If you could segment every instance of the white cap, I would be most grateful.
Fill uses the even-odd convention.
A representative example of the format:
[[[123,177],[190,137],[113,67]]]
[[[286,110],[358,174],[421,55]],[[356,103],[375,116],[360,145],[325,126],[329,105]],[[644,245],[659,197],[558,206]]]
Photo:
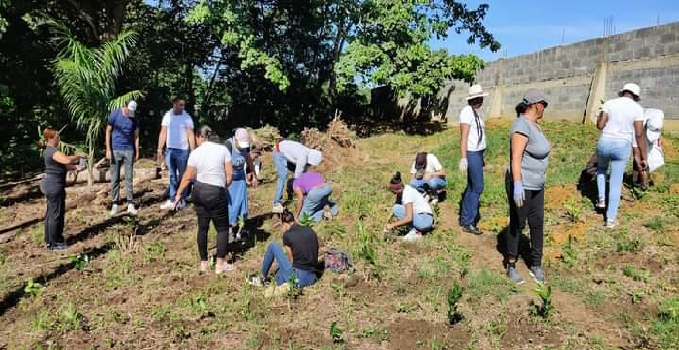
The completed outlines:
[[[313,166],[316,166],[322,162],[322,154],[319,150],[310,149],[307,158],[307,163]]]
[[[244,128],[237,128],[235,132],[235,138],[238,142],[239,149],[240,148],[248,148],[250,145],[250,139],[248,131]]]
[[[137,107],[137,103],[133,100],[127,104],[127,106],[128,110],[135,111],[136,111]]]
[[[662,110],[653,108],[649,108],[645,109],[646,125],[645,124],[646,132],[646,136],[649,141],[653,142],[659,139],[662,131],[664,119],[664,114]]]
[[[469,88],[469,94],[467,98],[468,101],[475,98],[488,96],[488,93],[484,93],[482,86],[477,84],[478,85],[474,85]]]
[[[636,84],[632,83],[629,83],[625,84],[620,92],[628,91],[635,95],[638,98],[640,98],[640,87]]]

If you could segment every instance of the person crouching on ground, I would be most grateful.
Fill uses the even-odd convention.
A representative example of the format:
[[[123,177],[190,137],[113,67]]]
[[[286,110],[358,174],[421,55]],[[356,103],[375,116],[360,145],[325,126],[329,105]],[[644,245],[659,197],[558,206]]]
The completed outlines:
[[[305,172],[293,181],[293,190],[297,198],[295,217],[299,223],[305,213],[310,219],[316,222],[320,222],[323,218],[327,220],[331,220],[333,216],[338,215],[338,205],[330,199],[332,192],[332,187],[326,182],[321,174],[316,171],[316,167],[312,166],[308,166]]]
[[[322,154],[319,150],[309,149],[297,141],[284,140],[276,143],[273,155],[273,161],[276,167],[278,176],[276,190],[273,202],[273,213],[282,213],[284,208],[282,204],[283,192],[287,181],[288,171],[288,163],[292,163],[295,167],[294,176],[296,180],[305,170],[307,165],[317,166],[322,160]]]
[[[462,109],[459,116],[460,128],[460,146],[461,158],[459,164],[459,171],[467,173],[467,185],[462,197],[460,212],[459,223],[463,231],[477,235],[483,234],[481,230],[476,227],[480,218],[479,211],[480,197],[484,188],[484,178],[483,169],[485,164],[484,157],[486,146],[486,140],[485,125],[480,115],[479,110],[483,104],[484,98],[489,95],[483,92],[481,85],[475,85],[469,88],[468,105]]]
[[[445,177],[445,173],[441,164],[438,159],[434,154],[426,152],[418,152],[412,165],[411,172],[413,179],[410,184],[412,186],[422,193],[424,193],[433,202],[438,202],[438,195],[439,191],[445,188],[447,184]]]
[[[400,203],[395,204],[392,209],[392,216],[396,216],[397,221],[393,223],[387,223],[385,226],[385,231],[390,231],[397,227],[408,225],[411,229],[403,238],[404,241],[416,241],[421,239],[423,234],[433,229],[434,220],[432,208],[422,194],[410,185],[404,185],[401,178],[401,172],[395,173],[388,186],[389,190],[400,198]]]
[[[231,232],[236,234],[236,238],[240,239],[241,233],[238,227],[239,218],[246,220],[248,216],[248,203],[247,186],[250,185],[256,188],[258,183],[253,171],[254,167],[250,153],[250,140],[248,132],[245,128],[238,128],[233,137],[226,141],[226,147],[230,152],[233,171],[233,179],[228,189],[229,215],[229,221],[231,228]]]
[[[544,190],[550,150],[550,145],[539,125],[548,103],[540,90],[531,88],[526,93],[522,101],[516,108],[518,116],[511,127],[510,136],[510,165],[505,177],[505,185],[509,202],[510,224],[506,242],[507,250],[505,261],[507,268],[507,275],[516,284],[525,283],[516,268],[520,237],[524,226],[527,219],[530,230],[530,241],[531,259],[529,272],[536,282],[541,283],[545,280],[544,272],[541,266],[544,238]]]
[[[137,214],[133,201],[133,175],[134,163],[139,160],[139,119],[135,117],[135,112],[137,108],[137,102],[131,101],[125,106],[114,110],[109,117],[106,129],[106,157],[111,163],[110,173],[111,177],[111,192],[112,204],[110,216],[116,215],[118,211],[118,206],[120,182],[120,170],[123,163],[125,167],[126,196],[127,200],[127,213],[133,215]]]
[[[261,275],[266,280],[274,260],[278,266],[278,270],[276,274],[276,284],[281,285],[289,282],[289,278],[296,278],[298,287],[305,287],[315,284],[317,280],[319,243],[317,235],[311,227],[307,226],[302,226],[295,223],[295,216],[285,208],[281,216],[280,232],[283,232],[282,238],[283,244],[273,243],[269,244],[266,249],[261,269]]]
[[[231,239],[229,232],[229,222],[227,190],[232,181],[233,173],[230,154],[225,146],[212,142],[213,133],[210,127],[206,125],[199,129],[196,135],[197,147],[190,155],[188,159],[188,165],[175,196],[174,203],[176,208],[183,200],[183,191],[195,180],[192,196],[198,222],[197,241],[200,258],[200,272],[207,272],[210,265],[208,261],[208,232],[211,220],[217,230],[217,258],[215,273],[220,275],[235,268],[224,259],[226,255]]]

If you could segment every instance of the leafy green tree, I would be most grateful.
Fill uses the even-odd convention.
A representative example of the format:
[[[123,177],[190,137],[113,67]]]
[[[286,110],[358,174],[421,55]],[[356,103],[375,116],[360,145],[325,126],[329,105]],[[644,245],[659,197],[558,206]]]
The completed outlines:
[[[88,168],[89,172],[88,185],[93,185],[93,168],[95,153],[100,136],[105,126],[108,115],[113,109],[123,106],[127,101],[144,96],[140,90],[129,91],[121,95],[116,96],[116,82],[123,72],[123,65],[130,55],[132,46],[136,43],[136,34],[131,31],[124,31],[110,41],[104,42],[101,46],[92,48],[88,47],[78,40],[65,25],[55,22],[51,22],[51,26],[56,30],[56,38],[60,51],[54,63],[54,73],[62,95],[68,108],[69,113],[79,129],[85,132],[88,151]]]

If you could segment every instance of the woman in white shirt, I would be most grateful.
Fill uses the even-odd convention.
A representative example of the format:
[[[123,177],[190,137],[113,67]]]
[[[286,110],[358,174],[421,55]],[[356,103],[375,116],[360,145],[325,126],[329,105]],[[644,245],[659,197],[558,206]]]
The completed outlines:
[[[217,231],[217,258],[215,273],[220,274],[233,269],[232,265],[226,262],[225,258],[229,244],[233,239],[229,233],[229,224],[227,188],[232,183],[232,173],[231,154],[225,146],[211,141],[213,135],[210,127],[205,125],[196,132],[197,147],[189,156],[187,169],[183,176],[174,202],[175,206],[181,202],[183,190],[195,179],[195,184],[193,188],[192,197],[198,221],[197,241],[200,258],[200,272],[207,272],[209,268],[207,243],[209,226],[212,220]]]
[[[479,113],[479,110],[483,104],[484,98],[489,95],[484,92],[480,85],[475,85],[469,88],[469,95],[467,98],[468,106],[464,107],[460,113],[459,117],[460,127],[460,147],[461,157],[458,169],[462,172],[467,172],[467,185],[462,197],[460,213],[459,223],[464,231],[472,234],[479,235],[483,233],[476,226],[480,217],[479,212],[480,197],[484,188],[483,168],[485,163],[484,158],[484,153],[486,146],[486,140],[485,125]]]
[[[401,173],[397,172],[390,181],[388,187],[391,192],[397,195],[397,199],[400,198],[400,203],[395,204],[392,209],[392,216],[396,216],[398,220],[393,223],[385,225],[385,231],[391,231],[393,228],[408,225],[412,229],[402,238],[406,241],[415,241],[421,239],[424,232],[432,231],[434,222],[433,212],[429,204],[422,194],[413,187],[409,185],[404,185],[401,178]]]
[[[619,93],[620,97],[606,102],[603,106],[597,121],[597,128],[602,131],[597,146],[598,167],[597,172],[597,180],[598,196],[597,209],[606,209],[606,175],[610,162],[611,168],[609,198],[606,213],[606,227],[612,228],[618,225],[616,218],[620,200],[623,177],[625,169],[631,155],[633,141],[636,137],[641,155],[646,155],[647,144],[644,138],[643,129],[644,113],[643,108],[638,104],[640,91],[639,85],[627,83]],[[646,160],[642,158],[639,163],[642,171],[646,169]]]

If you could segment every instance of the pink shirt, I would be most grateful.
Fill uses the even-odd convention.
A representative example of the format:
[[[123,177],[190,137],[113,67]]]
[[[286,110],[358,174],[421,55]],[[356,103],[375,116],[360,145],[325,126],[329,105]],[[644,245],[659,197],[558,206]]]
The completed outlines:
[[[318,185],[325,183],[323,176],[321,174],[313,172],[308,173],[302,173],[298,178],[294,180],[293,185],[293,189],[301,188],[303,193],[306,194],[311,190]]]

